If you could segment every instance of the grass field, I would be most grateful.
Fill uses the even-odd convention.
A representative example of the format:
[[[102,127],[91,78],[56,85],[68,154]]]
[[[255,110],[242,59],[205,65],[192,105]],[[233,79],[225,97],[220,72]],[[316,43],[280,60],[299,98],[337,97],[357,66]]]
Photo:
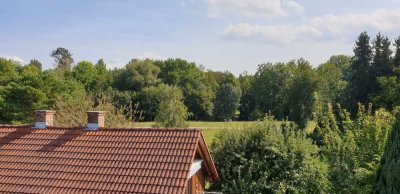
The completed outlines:
[[[202,129],[205,140],[208,146],[210,146],[215,137],[220,131],[229,129],[233,129],[242,128],[249,125],[256,123],[256,121],[244,122],[239,122],[235,121],[229,122],[208,122],[194,121],[190,121],[189,124],[189,128],[195,128]],[[137,128],[149,128],[153,126],[154,122],[136,122],[138,123],[134,123],[134,127]],[[307,134],[312,133],[312,132],[316,126],[316,123],[311,121],[307,123],[305,130]]]
[[[218,133],[223,130],[241,128],[256,122],[238,122],[234,121],[230,122],[205,122],[191,121],[193,122],[189,122],[189,128],[195,128],[202,129],[205,140],[208,146],[210,146],[213,140]],[[134,124],[135,129],[136,128],[149,128],[153,126],[154,122],[138,122]]]

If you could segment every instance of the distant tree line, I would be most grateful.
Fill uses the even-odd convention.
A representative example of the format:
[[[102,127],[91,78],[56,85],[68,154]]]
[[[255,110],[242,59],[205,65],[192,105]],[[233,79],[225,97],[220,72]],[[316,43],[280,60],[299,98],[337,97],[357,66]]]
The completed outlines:
[[[153,121],[156,116],[159,104],[172,96],[166,95],[172,86],[182,94],[181,100],[188,113],[182,113],[190,120],[213,121],[240,120],[244,121],[262,119],[267,113],[275,116],[276,119],[293,121],[303,126],[312,118],[314,107],[319,103],[339,103],[354,116],[357,111],[357,103],[361,102],[365,106],[372,102],[374,109],[383,108],[390,110],[400,104],[400,98],[397,94],[400,89],[400,38],[392,42],[386,37],[379,33],[371,42],[368,33],[364,32],[359,35],[355,45],[353,56],[337,55],[331,57],[327,62],[315,67],[311,66],[309,62],[303,59],[294,60],[286,63],[267,63],[259,65],[258,69],[254,75],[244,72],[237,77],[228,71],[220,72],[205,69],[200,65],[181,59],[153,60],[147,59],[133,59],[121,68],[108,69],[102,58],[95,64],[88,61],[82,61],[75,64],[72,53],[68,49],[60,47],[52,51],[50,56],[54,58],[55,64],[53,69],[42,70],[42,65],[38,60],[34,59],[24,66],[12,60],[0,59],[0,122],[26,122],[32,119],[29,111],[39,108],[52,108],[57,98],[80,92],[91,94],[96,98],[101,94],[112,98],[111,102],[117,107],[124,107],[133,111],[125,111],[126,118],[137,121]]]

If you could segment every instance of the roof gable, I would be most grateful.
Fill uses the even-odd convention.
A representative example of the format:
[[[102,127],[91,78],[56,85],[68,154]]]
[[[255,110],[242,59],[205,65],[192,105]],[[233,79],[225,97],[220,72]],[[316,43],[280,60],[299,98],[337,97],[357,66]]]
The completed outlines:
[[[217,175],[200,130],[186,129],[102,129],[95,131],[85,131],[83,127],[68,128],[50,127],[44,130],[35,130],[28,126],[17,127],[11,126],[9,127],[0,127],[0,192],[52,193],[75,193],[84,191],[97,193],[98,191],[144,193],[180,193],[184,191],[187,178],[196,150],[200,149],[204,156],[204,161],[213,166],[207,168],[213,179],[219,179]]]

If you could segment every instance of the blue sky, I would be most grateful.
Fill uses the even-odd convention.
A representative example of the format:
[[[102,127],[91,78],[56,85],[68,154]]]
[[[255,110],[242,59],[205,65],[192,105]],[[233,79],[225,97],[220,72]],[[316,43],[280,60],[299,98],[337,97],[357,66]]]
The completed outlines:
[[[121,67],[133,58],[147,58],[162,59],[179,57],[195,62],[213,70],[228,70],[236,74],[246,71],[255,72],[258,64],[268,62],[288,61],[302,57],[308,60],[315,66],[325,61],[333,54],[351,54],[355,39],[360,32],[366,30],[373,36],[379,31],[393,39],[400,34],[400,0],[219,0],[149,0],[145,1],[131,0],[75,0],[0,0],[0,56],[20,60],[25,63],[34,58],[40,60],[46,69],[54,66],[54,61],[48,56],[52,50],[60,46],[65,47],[71,51],[76,62],[83,60],[95,62],[102,57],[110,68]]]

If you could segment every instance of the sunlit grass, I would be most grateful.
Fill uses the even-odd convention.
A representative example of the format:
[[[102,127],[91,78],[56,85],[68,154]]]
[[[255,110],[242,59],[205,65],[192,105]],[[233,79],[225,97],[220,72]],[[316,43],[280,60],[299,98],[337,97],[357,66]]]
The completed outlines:
[[[202,129],[204,138],[208,146],[210,146],[215,137],[219,132],[223,130],[234,129],[242,128],[249,125],[256,123],[257,122],[240,122],[236,121],[228,122],[210,122],[194,121],[190,121],[189,123],[188,121],[189,127],[187,128],[193,128]],[[135,129],[136,128],[150,128],[153,126],[154,122],[138,122],[134,124]]]

